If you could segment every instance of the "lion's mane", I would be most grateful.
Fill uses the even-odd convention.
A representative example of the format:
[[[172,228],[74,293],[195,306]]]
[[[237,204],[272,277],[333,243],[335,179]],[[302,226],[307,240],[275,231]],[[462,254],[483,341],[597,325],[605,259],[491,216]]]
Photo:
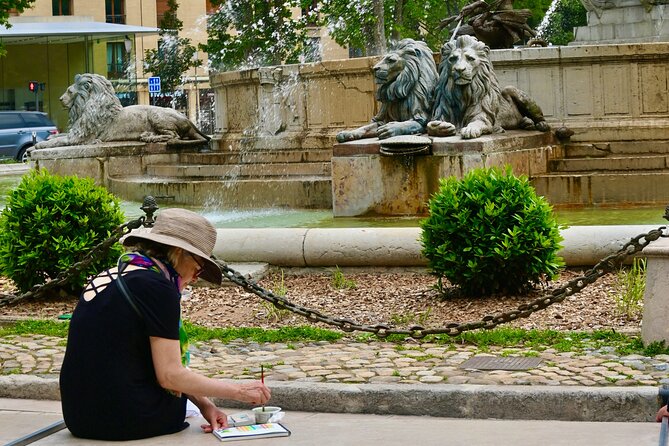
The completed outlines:
[[[70,144],[81,144],[94,141],[116,117],[123,108],[119,100],[114,93],[114,89],[111,83],[102,76],[87,73],[76,75],[74,83],[68,89],[65,94],[70,102],[69,115],[69,129],[68,136]]]
[[[438,75],[432,52],[424,42],[407,39],[403,39],[384,57],[384,61],[391,57],[399,57],[405,65],[399,75],[383,84],[377,89],[376,98],[382,105],[380,111],[372,120],[381,124],[394,121],[398,122],[414,120],[425,126],[430,119],[434,89],[437,82]]]
[[[459,129],[468,125],[474,117],[483,113],[488,117],[490,124],[494,124],[499,110],[501,97],[500,88],[489,57],[489,49],[485,44],[470,36],[465,35],[444,44],[441,49],[441,61],[439,67],[439,78],[436,89],[432,120],[448,121],[453,124]],[[450,56],[457,49],[467,51],[470,57],[474,56],[478,59],[471,82],[465,85],[456,84],[453,74],[453,61]]]

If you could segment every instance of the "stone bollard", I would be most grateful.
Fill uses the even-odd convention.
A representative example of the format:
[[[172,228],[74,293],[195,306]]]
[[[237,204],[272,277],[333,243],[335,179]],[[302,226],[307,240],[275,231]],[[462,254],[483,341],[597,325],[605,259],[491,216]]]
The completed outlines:
[[[669,239],[662,238],[642,250],[647,259],[646,270],[646,284],[643,302],[643,314],[641,334],[644,344],[662,340],[669,346]]]

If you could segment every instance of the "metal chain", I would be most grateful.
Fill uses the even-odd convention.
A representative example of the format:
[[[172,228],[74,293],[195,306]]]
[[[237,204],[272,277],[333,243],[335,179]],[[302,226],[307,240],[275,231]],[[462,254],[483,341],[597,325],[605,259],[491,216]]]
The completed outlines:
[[[92,264],[100,256],[108,251],[113,244],[117,242],[131,231],[145,225],[145,217],[143,216],[128,222],[116,228],[112,235],[98,244],[81,260],[75,263],[67,269],[59,273],[56,278],[45,283],[33,286],[31,290],[25,293],[18,295],[14,295],[6,293],[0,293],[0,307],[14,303],[20,300],[26,299],[38,296],[49,290],[66,284],[74,276]]]
[[[524,318],[555,303],[563,301],[567,297],[577,293],[603,276],[621,267],[626,258],[642,251],[648,244],[664,236],[663,232],[668,227],[662,226],[634,237],[617,252],[602,259],[583,275],[573,279],[560,288],[530,302],[519,306],[514,310],[486,316],[479,321],[447,324],[445,327],[428,329],[417,324],[407,329],[393,328],[386,324],[365,325],[357,323],[351,319],[328,316],[317,310],[298,305],[281,296],[276,295],[248,279],[222,262],[216,261],[226,278],[246,290],[271,303],[279,309],[285,309],[304,317],[311,322],[322,322],[336,327],[346,332],[360,331],[372,333],[382,338],[392,334],[407,335],[416,339],[421,339],[428,335],[441,334],[456,336],[466,331],[478,329],[491,329],[501,324]],[[56,278],[41,285],[36,285],[28,292],[18,295],[0,293],[0,307],[42,294],[48,290],[65,284],[76,274],[91,264],[99,253],[103,253],[131,231],[143,226],[151,226],[153,222],[152,216],[156,209],[154,197],[147,197],[142,208],[148,216],[138,218],[116,228],[114,234],[94,247],[83,259],[59,274]]]
[[[460,323],[452,323],[440,328],[427,329],[419,325],[415,325],[407,329],[393,328],[386,324],[367,325],[358,323],[348,318],[332,317],[324,314],[319,311],[298,305],[261,287],[218,260],[219,265],[226,278],[248,291],[271,303],[279,309],[285,309],[307,318],[310,322],[322,322],[336,327],[346,332],[360,331],[372,333],[383,339],[392,334],[407,335],[416,339],[421,339],[428,335],[443,334],[450,336],[456,336],[466,331],[478,329],[491,329],[501,324],[530,316],[534,312],[544,309],[555,303],[563,301],[567,297],[579,292],[588,285],[593,283],[604,275],[619,269],[627,258],[642,251],[647,245],[663,236],[663,232],[668,227],[662,226],[647,233],[634,237],[617,252],[606,257],[600,261],[583,275],[571,280],[560,288],[554,290],[550,293],[520,306],[513,310],[486,316],[479,321]]]

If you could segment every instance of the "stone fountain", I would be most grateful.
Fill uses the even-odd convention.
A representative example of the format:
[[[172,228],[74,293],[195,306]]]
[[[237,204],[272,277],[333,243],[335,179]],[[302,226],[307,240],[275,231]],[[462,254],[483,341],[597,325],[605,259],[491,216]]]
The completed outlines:
[[[373,67],[381,59],[373,57],[253,69],[212,74],[211,83],[216,95],[217,120],[209,151],[187,146],[173,147],[166,143],[122,142],[36,150],[31,154],[34,164],[62,174],[84,173],[125,199],[140,201],[145,194],[170,197],[171,204],[193,204],[214,203],[223,208],[250,208],[277,207],[334,209],[335,215],[412,215],[425,213],[425,202],[438,186],[438,177],[450,175],[460,176],[474,167],[511,164],[517,174],[528,175],[540,194],[547,196],[554,205],[576,206],[663,203],[669,201],[669,177],[666,162],[669,146],[666,130],[669,126],[669,50],[666,44],[650,40],[645,42],[503,49],[488,52],[500,86],[511,85],[523,91],[540,106],[546,123],[557,131],[565,127],[574,132],[570,140],[559,140],[554,133],[515,129],[464,140],[461,136],[427,136],[429,153],[391,157],[380,152],[393,152],[393,141],[374,138],[337,142],[337,133],[367,126],[380,111]],[[650,11],[661,9],[666,5],[655,2]],[[663,29],[663,22],[655,21],[653,27]]]

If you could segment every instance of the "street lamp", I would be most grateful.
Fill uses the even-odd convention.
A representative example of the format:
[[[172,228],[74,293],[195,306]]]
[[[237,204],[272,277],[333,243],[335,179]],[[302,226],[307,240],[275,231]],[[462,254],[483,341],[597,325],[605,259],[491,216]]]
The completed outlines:
[[[129,54],[131,52],[132,48],[132,41],[126,34],[124,41],[124,45],[126,53],[127,54]]]

